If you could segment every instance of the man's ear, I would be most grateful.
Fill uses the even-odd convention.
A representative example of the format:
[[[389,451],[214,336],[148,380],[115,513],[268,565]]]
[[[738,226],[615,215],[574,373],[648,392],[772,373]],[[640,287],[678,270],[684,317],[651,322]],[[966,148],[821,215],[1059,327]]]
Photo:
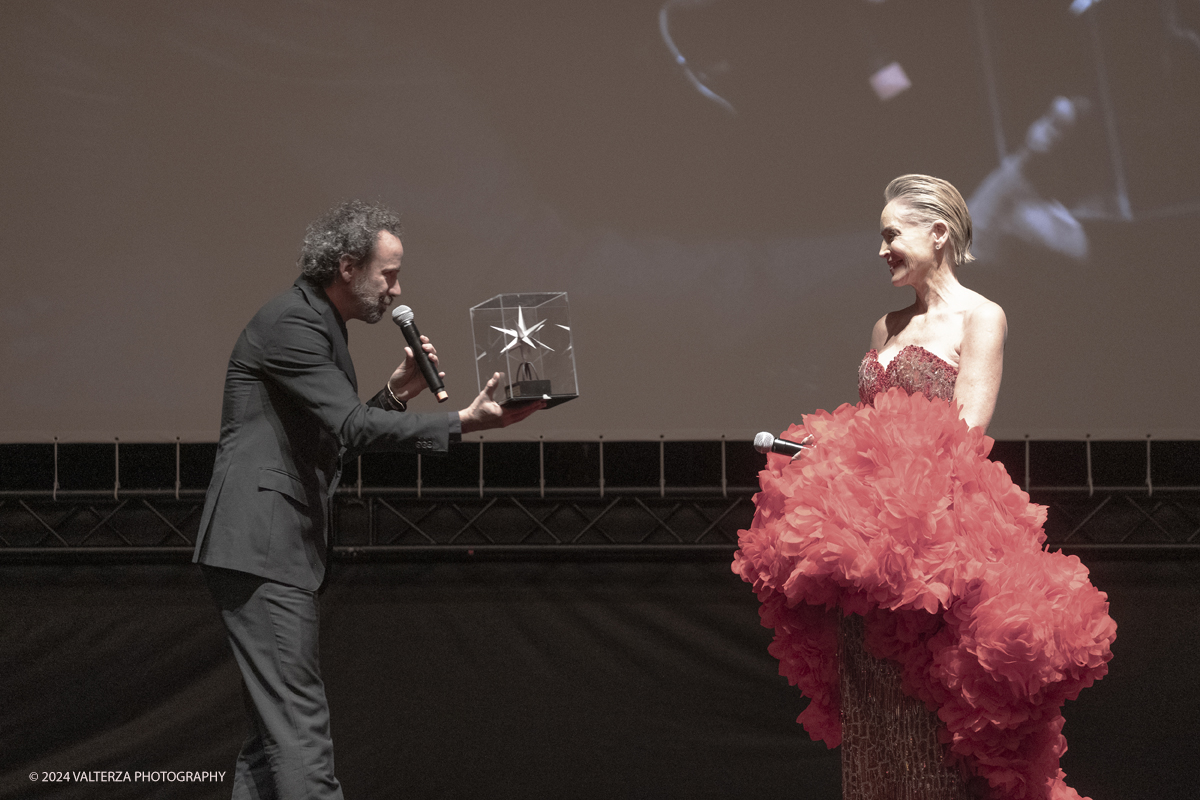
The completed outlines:
[[[352,282],[355,268],[358,266],[358,262],[351,256],[347,254],[343,254],[339,260],[337,277],[347,284]]]

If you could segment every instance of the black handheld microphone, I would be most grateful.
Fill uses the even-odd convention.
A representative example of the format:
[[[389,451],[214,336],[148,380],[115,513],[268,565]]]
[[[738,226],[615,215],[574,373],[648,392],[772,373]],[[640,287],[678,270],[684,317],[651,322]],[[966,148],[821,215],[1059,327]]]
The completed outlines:
[[[429,359],[428,355],[423,349],[420,334],[414,323],[414,313],[407,305],[399,305],[393,310],[391,315],[393,320],[400,328],[425,378],[429,388],[435,395],[439,403],[448,399],[448,395],[440,378],[437,369]]]
[[[760,432],[755,436],[753,445],[755,450],[762,454],[773,453],[793,457],[804,450],[805,446],[793,441],[777,438],[768,432]]]

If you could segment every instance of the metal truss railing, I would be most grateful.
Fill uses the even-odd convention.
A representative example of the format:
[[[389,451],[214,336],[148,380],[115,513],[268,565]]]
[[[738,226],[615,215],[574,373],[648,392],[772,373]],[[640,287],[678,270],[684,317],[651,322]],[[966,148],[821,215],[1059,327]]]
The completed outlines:
[[[180,493],[157,491],[132,492],[115,497],[112,492],[57,492],[52,496],[45,492],[0,492],[0,560],[28,559],[47,560],[82,558],[156,560],[181,558],[193,549],[204,492]]]
[[[335,522],[339,555],[349,558],[412,557],[420,555],[465,557],[612,558],[633,557],[672,558],[727,557],[736,545],[738,529],[748,525],[753,512],[751,490],[670,495],[656,491],[608,489],[602,497],[597,494],[520,495],[512,493],[478,497],[400,497],[384,495],[344,498],[337,504]]]
[[[1083,489],[1058,487],[1033,491],[1033,499],[1050,507],[1046,527],[1049,542],[1067,551],[1165,554],[1170,553],[1200,555],[1200,487],[1159,488],[1151,492],[1142,487],[1089,488]]]
[[[736,545],[738,529],[750,524],[753,489],[696,489],[676,494],[658,490],[609,488],[604,491],[494,490],[482,494],[476,490],[426,490],[419,496],[411,489],[349,489],[338,492],[332,509],[336,560],[491,558],[684,558],[727,557]],[[201,491],[70,492],[58,490],[53,496],[48,492],[0,492],[0,561],[109,560],[185,560],[192,552],[203,502]]]
[[[729,557],[737,543],[737,531],[751,524],[753,488],[699,488],[671,491],[636,487],[547,491],[454,489],[428,490],[347,488],[338,492],[332,511],[336,560],[482,559],[486,558],[571,559],[640,558],[697,560]],[[58,492],[0,492],[0,562],[96,560],[123,561],[186,561],[191,555],[203,502],[202,491]],[[1200,486],[1148,491],[1146,487],[1034,487],[1030,487],[1033,500],[1050,506],[1046,529],[1050,546],[1087,556],[1200,557]]]

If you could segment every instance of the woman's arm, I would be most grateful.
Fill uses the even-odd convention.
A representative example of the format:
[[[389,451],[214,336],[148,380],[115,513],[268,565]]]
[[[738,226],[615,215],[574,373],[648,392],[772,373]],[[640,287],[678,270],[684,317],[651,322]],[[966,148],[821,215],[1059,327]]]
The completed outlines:
[[[961,415],[971,427],[981,427],[985,432],[992,418],[1002,376],[1004,342],[1007,335],[1007,325],[1004,313],[999,305],[987,300],[968,313],[964,326],[964,335],[960,350],[959,371],[955,389],[955,398],[961,406]]]

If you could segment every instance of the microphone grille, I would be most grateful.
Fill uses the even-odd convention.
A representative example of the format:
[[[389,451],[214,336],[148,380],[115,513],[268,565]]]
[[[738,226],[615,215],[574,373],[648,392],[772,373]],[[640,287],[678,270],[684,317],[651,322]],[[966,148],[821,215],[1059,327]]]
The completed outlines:
[[[391,315],[394,322],[398,325],[402,325],[407,323],[411,323],[414,319],[414,314],[411,308],[405,305],[400,305],[392,310]]]
[[[755,450],[760,453],[767,454],[771,452],[772,445],[774,444],[775,438],[770,432],[760,432],[755,436],[753,444]]]

